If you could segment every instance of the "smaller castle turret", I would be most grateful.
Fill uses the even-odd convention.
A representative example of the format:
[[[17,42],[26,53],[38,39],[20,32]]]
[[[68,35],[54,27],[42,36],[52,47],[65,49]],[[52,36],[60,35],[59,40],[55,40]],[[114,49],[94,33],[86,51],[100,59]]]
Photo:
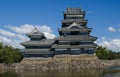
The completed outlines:
[[[24,52],[25,50],[24,55],[26,57],[48,57],[48,56],[52,57],[53,55],[53,51],[50,50],[52,43],[53,45],[54,40],[52,39],[46,39],[45,35],[42,33],[36,28],[32,31],[32,32],[27,34],[27,35],[30,39],[30,41],[25,42],[21,43],[24,47],[25,45],[25,49]]]

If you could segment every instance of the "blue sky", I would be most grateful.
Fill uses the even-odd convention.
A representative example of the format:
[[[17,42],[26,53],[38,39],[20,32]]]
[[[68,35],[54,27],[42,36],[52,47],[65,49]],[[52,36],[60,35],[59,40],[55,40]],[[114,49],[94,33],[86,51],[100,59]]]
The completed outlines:
[[[88,27],[93,28],[91,35],[99,37],[98,38],[98,43],[99,41],[101,42],[106,41],[110,43],[110,42],[115,40],[120,41],[120,1],[118,0],[0,0],[0,28],[1,30],[13,32],[14,31],[10,31],[10,28],[6,28],[6,25],[8,25],[16,27],[21,27],[21,26],[26,24],[33,25],[46,25],[52,29],[53,31],[52,33],[58,36],[58,33],[57,28],[60,28],[61,26],[61,20],[63,20],[63,11],[64,11],[69,7],[73,8],[76,7],[80,8],[85,11],[86,11],[86,15],[85,19],[89,20],[88,21]]]
[[[111,33],[110,33],[106,30],[108,26],[113,26],[117,27],[117,26],[120,22],[120,9],[119,11],[120,5],[120,1],[116,0],[117,1],[111,0],[0,0],[0,22],[0,28],[3,28],[4,25],[8,25],[9,24],[13,25],[17,25],[19,26],[25,24],[31,24],[38,25],[36,24],[44,25],[44,24],[49,26],[53,29],[55,34],[57,35],[57,28],[61,27],[61,21],[63,18],[63,11],[64,11],[69,7],[77,7],[81,8],[87,12],[86,17],[87,20],[88,18],[88,26],[93,28],[93,30],[92,34],[98,37],[107,36],[107,37],[111,37]],[[118,35],[114,33],[112,33],[112,39],[114,35],[114,37],[118,37]]]

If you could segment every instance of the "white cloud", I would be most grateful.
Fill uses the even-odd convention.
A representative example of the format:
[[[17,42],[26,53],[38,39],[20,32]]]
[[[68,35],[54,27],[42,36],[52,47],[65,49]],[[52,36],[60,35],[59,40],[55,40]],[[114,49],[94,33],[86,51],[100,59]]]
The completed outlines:
[[[49,39],[54,39],[56,37],[55,34],[52,34],[48,32],[44,32],[44,33],[48,40]]]
[[[22,48],[20,49],[25,48],[21,45],[19,44],[22,42],[27,41],[30,39],[24,34],[31,32],[35,27],[41,32],[43,32],[48,39],[52,39],[56,37],[56,35],[52,33],[53,31],[49,26],[45,25],[39,26],[41,25],[34,25],[24,24],[26,25],[18,26],[14,26],[10,25],[6,26],[7,30],[0,29],[0,42],[2,42],[7,45],[11,45],[13,47],[18,48]]]
[[[51,33],[53,30],[49,27],[46,25],[41,26],[37,25],[36,26],[39,30],[41,32],[46,32]]]
[[[108,27],[108,30],[111,32],[116,32],[116,29],[112,27]]]
[[[10,38],[3,36],[0,35],[0,42],[3,42],[4,44],[8,44],[12,42],[12,40]]]
[[[103,39],[105,40],[100,39],[102,40],[96,43],[101,46],[106,47],[111,50],[116,52],[120,52],[120,39],[115,39],[109,40]]]
[[[9,24],[8,28],[16,33],[23,34],[29,33],[36,27],[40,32],[45,33],[45,36],[50,39],[55,38],[53,37],[57,37],[53,34],[52,33],[53,31],[49,26],[45,25],[39,26],[41,25],[32,25],[26,24],[19,27],[17,26],[10,26]]]
[[[8,28],[16,33],[24,34],[27,33],[31,32],[34,28],[34,26],[32,25],[27,24],[20,26],[21,27],[15,26],[8,25]]]
[[[26,24],[24,25],[23,25],[19,27],[18,26],[14,26],[8,25],[8,28],[13,31],[17,33],[22,33],[23,34],[31,32],[35,27],[41,32],[47,32],[51,33],[52,31],[52,30],[49,26],[45,25],[39,26],[41,25],[34,25]]]
[[[16,35],[14,33],[7,31],[0,29],[0,35],[6,36],[9,37],[14,37]]]

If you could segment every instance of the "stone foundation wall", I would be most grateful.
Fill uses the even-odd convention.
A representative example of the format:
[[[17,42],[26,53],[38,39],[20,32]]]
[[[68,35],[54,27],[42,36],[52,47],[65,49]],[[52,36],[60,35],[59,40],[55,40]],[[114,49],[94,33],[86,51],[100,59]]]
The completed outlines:
[[[32,69],[45,71],[54,70],[52,71],[57,70],[75,70],[86,69],[101,68],[105,68],[113,66],[120,66],[120,60],[100,60],[94,55],[57,55],[53,58],[39,58],[41,57],[35,58],[25,58],[19,63],[11,64],[5,65],[7,64],[0,64],[0,69]]]

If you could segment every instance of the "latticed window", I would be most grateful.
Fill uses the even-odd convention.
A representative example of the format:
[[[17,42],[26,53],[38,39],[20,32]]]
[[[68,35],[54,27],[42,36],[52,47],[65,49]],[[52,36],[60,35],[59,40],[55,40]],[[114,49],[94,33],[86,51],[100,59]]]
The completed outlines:
[[[84,48],[84,50],[94,50],[94,48]]]

